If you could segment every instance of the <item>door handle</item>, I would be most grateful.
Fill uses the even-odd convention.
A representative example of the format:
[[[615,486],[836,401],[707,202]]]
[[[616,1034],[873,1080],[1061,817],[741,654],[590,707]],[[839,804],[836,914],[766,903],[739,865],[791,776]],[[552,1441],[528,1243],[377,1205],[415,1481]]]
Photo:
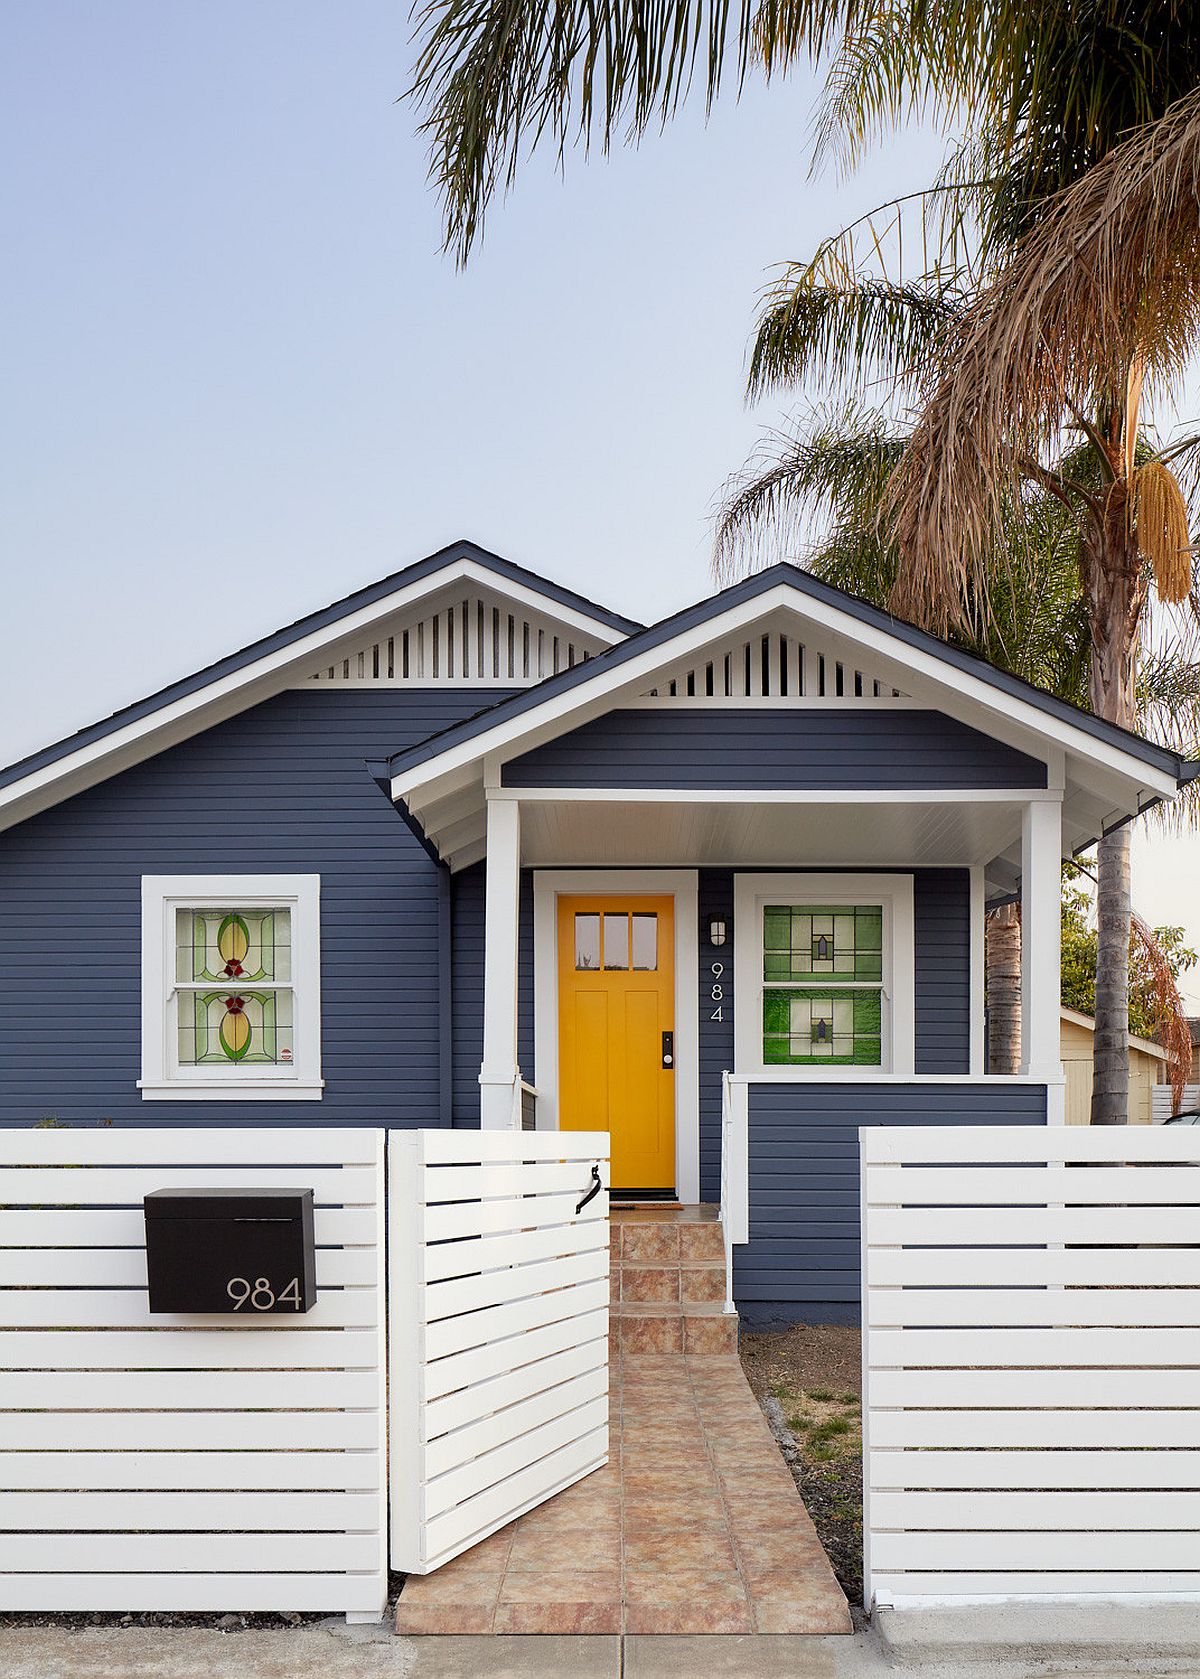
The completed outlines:
[[[673,1031],[662,1031],[662,1057],[661,1064],[663,1069],[668,1070],[673,1069],[674,1060],[673,1047]]]

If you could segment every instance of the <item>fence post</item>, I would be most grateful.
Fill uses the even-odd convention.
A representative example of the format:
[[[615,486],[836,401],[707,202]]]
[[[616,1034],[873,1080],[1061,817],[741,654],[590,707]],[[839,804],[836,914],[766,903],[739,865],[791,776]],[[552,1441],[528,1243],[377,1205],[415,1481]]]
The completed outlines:
[[[394,1130],[388,1136],[387,1247],[389,1375],[389,1407],[390,1567],[401,1573],[421,1570],[424,1558],[411,1548],[424,1530],[421,1434],[423,1416],[424,1326],[421,1306],[424,1296],[425,1210],[420,1191],[424,1153],[422,1132]],[[396,1208],[405,1208],[405,1218],[393,1216]]]

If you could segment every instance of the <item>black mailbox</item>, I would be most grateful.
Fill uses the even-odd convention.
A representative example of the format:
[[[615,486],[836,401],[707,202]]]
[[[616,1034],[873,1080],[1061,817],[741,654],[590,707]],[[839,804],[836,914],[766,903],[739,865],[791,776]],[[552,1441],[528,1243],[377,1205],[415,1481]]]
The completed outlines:
[[[238,1313],[248,1317],[268,1313],[292,1314],[309,1311],[316,1300],[313,1195],[312,1189],[179,1190],[155,1190],[144,1197],[150,1312],[155,1313]]]

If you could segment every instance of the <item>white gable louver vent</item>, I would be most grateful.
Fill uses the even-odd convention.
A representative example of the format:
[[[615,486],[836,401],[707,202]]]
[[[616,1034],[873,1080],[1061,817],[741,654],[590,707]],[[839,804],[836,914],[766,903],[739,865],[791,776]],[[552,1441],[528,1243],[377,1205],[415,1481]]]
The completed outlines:
[[[886,680],[848,659],[784,633],[769,631],[714,648],[686,666],[661,676],[645,697],[663,699],[900,699],[908,697]]]
[[[448,603],[418,619],[375,632],[370,640],[313,674],[309,681],[398,686],[526,686],[578,664],[603,651],[603,646],[551,620],[497,599],[471,595]]]

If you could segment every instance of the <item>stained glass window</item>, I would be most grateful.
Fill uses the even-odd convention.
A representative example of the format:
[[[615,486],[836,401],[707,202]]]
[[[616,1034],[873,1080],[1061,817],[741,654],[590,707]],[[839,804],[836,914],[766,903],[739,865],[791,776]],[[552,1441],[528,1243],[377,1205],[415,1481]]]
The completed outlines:
[[[763,911],[763,1058],[765,1064],[882,1066],[883,906],[766,905]]]
[[[287,1066],[294,1062],[291,921],[289,908],[181,908],[176,911],[175,968],[178,1014],[178,1059],[180,1066]]]

